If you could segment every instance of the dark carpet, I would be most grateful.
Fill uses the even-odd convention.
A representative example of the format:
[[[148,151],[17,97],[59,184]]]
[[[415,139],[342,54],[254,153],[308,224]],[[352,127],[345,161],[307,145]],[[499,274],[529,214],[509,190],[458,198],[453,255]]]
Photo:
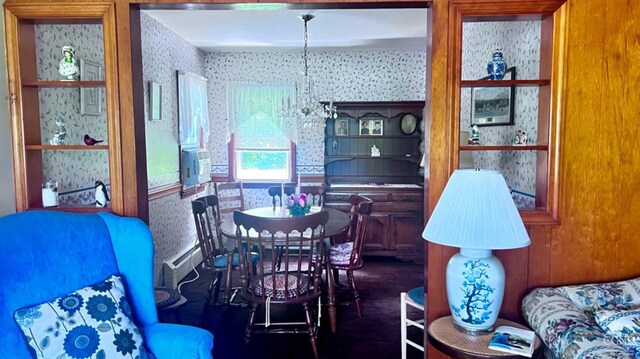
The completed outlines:
[[[338,303],[350,303],[337,306],[338,328],[334,335],[330,330],[327,309],[323,305],[318,340],[320,358],[364,358],[397,359],[401,357],[400,333],[400,292],[423,285],[423,265],[394,259],[373,257],[366,258],[364,267],[355,272],[355,278],[361,297],[363,309],[363,318],[358,318],[347,284],[346,276],[341,273],[340,283],[346,286],[336,289]],[[314,358],[307,333],[285,334],[253,334],[249,345],[245,348],[243,338],[249,311],[246,307],[232,306],[224,310],[219,306],[211,306],[203,310],[205,297],[210,274],[202,272],[200,278],[192,283],[183,285],[181,289],[188,302],[179,312],[182,323],[200,327],[212,332],[215,338],[213,354],[215,359],[260,358],[276,358],[283,359]],[[304,321],[302,306],[272,306],[272,322],[278,321],[284,317],[298,321]],[[422,342],[422,332],[415,328],[409,328],[409,339]],[[414,348],[408,347],[408,358],[422,358],[423,354]],[[419,310],[409,308],[410,317],[422,316]],[[164,314],[161,319],[167,322],[176,322],[175,317]],[[264,310],[259,310],[256,319],[259,323],[264,321]],[[233,284],[240,284],[238,273],[234,271]],[[236,298],[233,302],[242,303],[242,299]]]

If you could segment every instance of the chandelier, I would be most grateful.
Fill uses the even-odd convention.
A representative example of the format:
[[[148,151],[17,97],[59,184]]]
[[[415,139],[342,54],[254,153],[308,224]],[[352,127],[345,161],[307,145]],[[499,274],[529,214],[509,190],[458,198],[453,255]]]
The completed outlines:
[[[337,109],[332,100],[328,105],[323,105],[316,97],[314,89],[314,80],[309,71],[308,42],[308,22],[314,18],[314,15],[306,14],[298,17],[304,22],[304,42],[303,55],[304,67],[299,77],[295,82],[295,94],[296,98],[293,104],[289,101],[285,104],[283,103],[278,115],[284,118],[296,118],[300,126],[309,127],[319,119],[325,120],[328,118],[337,118]]]

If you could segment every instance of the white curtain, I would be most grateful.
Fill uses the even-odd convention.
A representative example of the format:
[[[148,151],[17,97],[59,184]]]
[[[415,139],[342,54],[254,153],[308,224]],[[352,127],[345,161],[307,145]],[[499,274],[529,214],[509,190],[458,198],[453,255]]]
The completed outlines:
[[[202,136],[202,144],[206,145],[208,141],[209,133],[208,100],[207,99],[207,79],[198,75],[182,71],[178,71],[179,123],[179,136],[181,145],[198,145]]]
[[[295,143],[297,142],[297,130],[295,118],[284,118],[280,116],[279,111],[283,106],[295,106],[295,84],[269,83],[231,82],[227,84],[227,107],[229,123],[229,136],[227,140],[230,141],[230,135],[236,132],[240,125],[247,121],[253,116],[261,112],[267,115],[269,121],[270,121],[285,134],[289,140]]]

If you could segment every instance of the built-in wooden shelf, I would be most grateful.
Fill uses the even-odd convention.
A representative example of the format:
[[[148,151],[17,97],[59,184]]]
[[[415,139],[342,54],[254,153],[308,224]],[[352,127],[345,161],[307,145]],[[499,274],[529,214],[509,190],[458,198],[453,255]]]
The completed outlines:
[[[517,86],[546,86],[550,84],[550,80],[461,80],[461,87],[492,87]]]
[[[89,213],[106,212],[113,212],[112,207],[97,207],[91,203],[87,205],[61,206],[51,207],[29,207],[29,210],[45,210],[54,211],[75,212]]]
[[[22,85],[26,87],[102,87],[106,86],[106,81],[42,81],[38,80],[36,81],[23,81]]]
[[[460,146],[460,151],[534,151],[539,150],[541,151],[548,150],[548,146],[546,145],[495,145],[481,146]]]
[[[417,156],[404,156],[400,155],[392,156],[381,156],[359,155],[325,155],[325,164],[337,161],[343,161],[359,159],[385,159],[401,161],[405,161],[417,163],[421,163],[421,157]]]
[[[421,140],[420,136],[407,135],[399,136],[392,136],[362,135],[351,135],[347,136],[341,135],[338,136],[334,135],[328,135],[325,137],[330,138],[335,138],[333,139],[343,138],[352,138],[373,139],[408,139]]]
[[[24,147],[28,150],[108,150],[110,146],[106,145],[96,145],[92,146],[86,145],[27,145]]]

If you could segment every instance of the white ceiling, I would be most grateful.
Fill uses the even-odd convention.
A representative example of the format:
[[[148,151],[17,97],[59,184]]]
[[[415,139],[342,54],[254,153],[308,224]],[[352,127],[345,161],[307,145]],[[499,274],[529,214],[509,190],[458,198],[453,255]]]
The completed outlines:
[[[303,22],[297,17],[304,14],[312,14],[316,17],[308,23],[309,40],[308,45],[310,50],[323,50],[327,51],[344,50],[411,50],[422,51],[426,50],[426,23],[427,9],[325,9],[321,10],[145,10],[145,12],[195,46],[206,51],[300,51],[303,46]]]

